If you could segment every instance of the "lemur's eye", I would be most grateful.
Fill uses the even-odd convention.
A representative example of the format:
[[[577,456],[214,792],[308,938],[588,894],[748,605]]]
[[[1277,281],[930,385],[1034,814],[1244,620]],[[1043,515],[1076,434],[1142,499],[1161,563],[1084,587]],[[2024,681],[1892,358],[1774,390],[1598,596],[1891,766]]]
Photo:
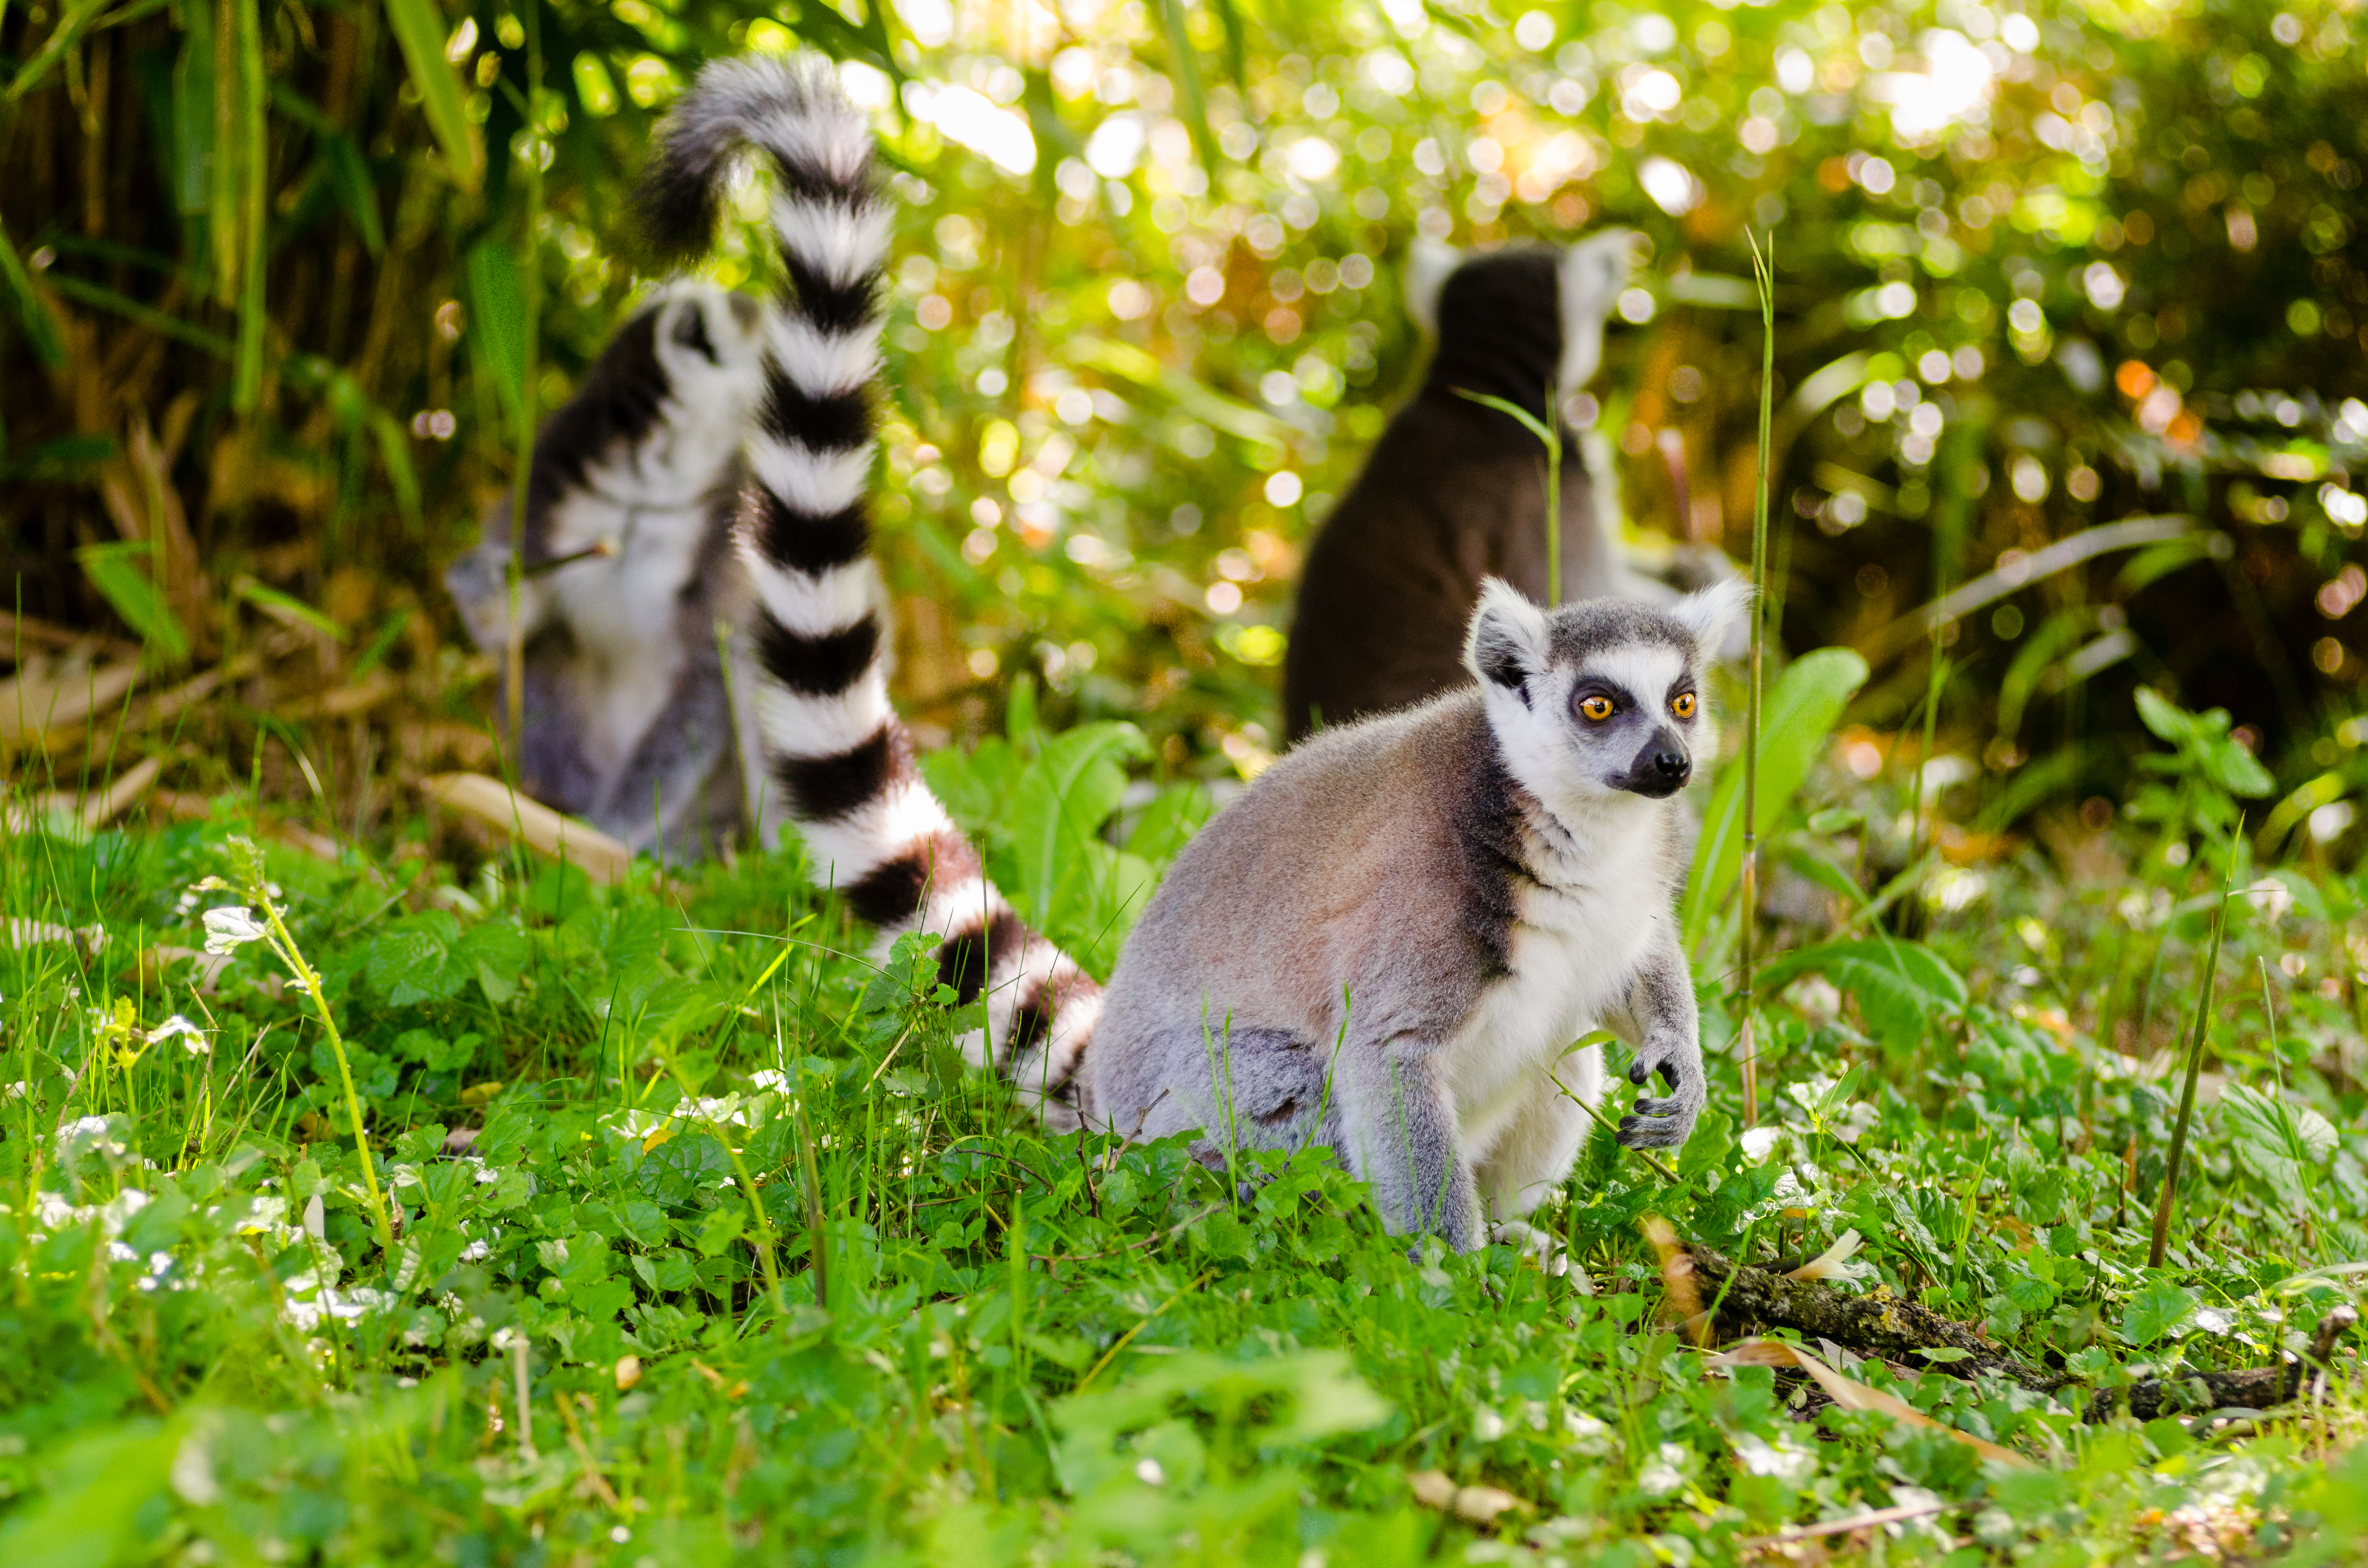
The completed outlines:
[[[1609,698],[1600,695],[1592,695],[1582,699],[1578,705],[1579,712],[1590,722],[1600,722],[1609,719],[1614,711],[1614,704]]]
[[[1683,692],[1671,699],[1670,708],[1673,714],[1680,720],[1690,719],[1694,715],[1697,705],[1697,696],[1691,692]]]

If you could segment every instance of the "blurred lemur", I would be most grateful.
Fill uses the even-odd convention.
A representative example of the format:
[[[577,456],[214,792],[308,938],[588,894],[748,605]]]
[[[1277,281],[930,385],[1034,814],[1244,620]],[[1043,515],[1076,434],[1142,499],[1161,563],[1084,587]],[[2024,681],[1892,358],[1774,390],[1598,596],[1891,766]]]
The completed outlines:
[[[694,858],[737,834],[761,793],[757,757],[743,758],[735,735],[753,733],[747,646],[754,597],[730,546],[730,527],[746,474],[742,446],[761,384],[758,302],[703,283],[676,283],[628,321],[584,377],[576,394],[539,432],[529,479],[519,604],[525,651],[522,734],[516,761],[526,791],[640,848]],[[508,645],[510,508],[506,500],[488,515],[483,542],[447,570],[446,584],[479,647],[498,653]]]
[[[1490,1237],[1536,1246],[1524,1217],[1567,1176],[1600,1090],[1600,1052],[1569,1047],[1600,1023],[1635,1047],[1631,1083],[1662,1075],[1670,1093],[1639,1099],[1618,1134],[1630,1146],[1682,1143],[1706,1099],[1693,990],[1672,920],[1679,790],[1708,739],[1701,666],[1744,604],[1732,582],[1664,608],[1600,598],[1544,612],[1500,581],[1482,584],[1463,655],[1468,683],[1409,710],[1329,730],[1278,762],[1185,847],[1131,934],[1106,991],[1019,916],[928,787],[889,696],[868,517],[882,287],[892,211],[873,175],[871,133],[824,60],[750,58],[712,63],[671,111],[643,187],[643,215],[664,251],[693,255],[712,243],[720,187],[744,147],[768,164],[787,284],[775,302],[738,542],[758,596],[763,745],[819,880],[889,938],[929,932],[941,982],[979,1026],[963,1042],[973,1062],[999,1070],[1050,1124],[1151,1139],[1197,1130],[1196,1156],[1222,1169],[1231,1149],[1326,1147],[1373,1187],[1388,1222],[1468,1250]]]
[[[1511,416],[1463,394],[1498,397],[1543,422],[1598,371],[1606,322],[1629,277],[1631,234],[1612,229],[1560,250],[1531,245],[1468,256],[1437,242],[1417,241],[1404,283],[1409,314],[1437,349],[1417,396],[1394,417],[1360,476],[1322,526],[1306,557],[1284,670],[1284,721],[1288,737],[1406,705],[1463,682],[1463,639],[1485,577],[1500,577],[1534,602],[1548,600],[1544,450],[1534,434]],[[1565,427],[1560,472],[1561,602],[1611,596],[1667,603],[1678,593],[1627,565],[1574,433]],[[1702,586],[1722,574],[1694,571],[1686,586]]]

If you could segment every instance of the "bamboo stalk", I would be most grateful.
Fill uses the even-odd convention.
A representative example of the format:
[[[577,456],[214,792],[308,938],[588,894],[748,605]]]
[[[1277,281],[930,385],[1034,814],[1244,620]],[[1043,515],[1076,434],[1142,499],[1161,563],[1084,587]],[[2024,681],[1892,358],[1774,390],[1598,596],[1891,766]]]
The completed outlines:
[[[1763,348],[1753,522],[1751,626],[1744,768],[1740,881],[1742,1021],[1738,1040],[1744,1127],[1756,1127],[1758,1119],[1755,981],[1758,898],[1756,809],[1766,626],[1766,562],[1773,387],[1773,238],[1771,231],[1765,252],[1748,231],[1762,317]]]
[[[516,456],[512,485],[508,567],[508,621],[505,650],[506,716],[509,756],[516,756],[522,737],[524,632],[521,608],[528,502],[536,423],[536,367],[541,280],[537,250],[543,199],[540,92],[542,74],[540,0],[529,0],[523,8],[526,51],[525,121],[528,134],[520,348]]]

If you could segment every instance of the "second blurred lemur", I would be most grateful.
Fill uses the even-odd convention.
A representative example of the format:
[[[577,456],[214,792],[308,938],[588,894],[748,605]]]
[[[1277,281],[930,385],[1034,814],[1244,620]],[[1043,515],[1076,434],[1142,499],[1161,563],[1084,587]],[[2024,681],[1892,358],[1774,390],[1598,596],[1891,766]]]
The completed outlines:
[[[757,301],[704,284],[677,282],[627,322],[538,436],[529,476],[518,610],[525,650],[522,719],[515,762],[525,792],[641,849],[695,858],[736,836],[763,801],[763,774],[736,737],[755,734],[747,647],[754,597],[729,542],[731,524],[746,473],[742,442],[763,381]],[[446,584],[479,648],[500,656],[509,641],[510,506],[506,499],[488,514],[483,542],[447,569]]]
[[[1629,277],[1632,235],[1611,229],[1561,250],[1534,245],[1469,256],[1435,242],[1418,241],[1408,259],[1405,287],[1408,312],[1437,349],[1419,392],[1390,423],[1360,476],[1322,526],[1305,561],[1284,669],[1284,725],[1292,743],[1317,728],[1405,706],[1466,681],[1463,640],[1485,577],[1500,577],[1535,603],[1549,603],[1544,449],[1532,431],[1465,393],[1499,398],[1546,422],[1600,367],[1605,324]],[[1573,432],[1564,428],[1559,504],[1561,602],[1608,596],[1663,601],[1726,575],[1723,561],[1680,559],[1674,584],[1658,583],[1625,562]]]

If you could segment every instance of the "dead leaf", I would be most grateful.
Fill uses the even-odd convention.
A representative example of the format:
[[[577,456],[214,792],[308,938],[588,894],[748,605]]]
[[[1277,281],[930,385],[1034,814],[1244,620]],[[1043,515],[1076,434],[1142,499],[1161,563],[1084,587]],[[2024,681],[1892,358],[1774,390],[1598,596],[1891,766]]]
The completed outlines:
[[[1408,1471],[1407,1480],[1417,1501],[1440,1512],[1450,1512],[1474,1523],[1487,1524],[1506,1511],[1535,1512],[1531,1505],[1507,1491],[1485,1484],[1460,1486],[1440,1471]]]
[[[1725,1369],[1743,1365],[1796,1369],[1813,1378],[1835,1403],[1846,1409],[1878,1412],[1905,1423],[1939,1431],[1969,1447],[1987,1459],[2021,1468],[2036,1468],[2035,1463],[2023,1455],[1937,1422],[1893,1395],[1845,1376],[1804,1348],[1780,1341],[1754,1338],[1709,1358],[1705,1365]]]
[[[136,655],[100,665],[74,666],[46,676],[30,668],[0,684],[0,744],[35,736],[46,741],[46,732],[76,728],[95,713],[103,713],[128,694],[140,681],[143,673],[141,659]]]

